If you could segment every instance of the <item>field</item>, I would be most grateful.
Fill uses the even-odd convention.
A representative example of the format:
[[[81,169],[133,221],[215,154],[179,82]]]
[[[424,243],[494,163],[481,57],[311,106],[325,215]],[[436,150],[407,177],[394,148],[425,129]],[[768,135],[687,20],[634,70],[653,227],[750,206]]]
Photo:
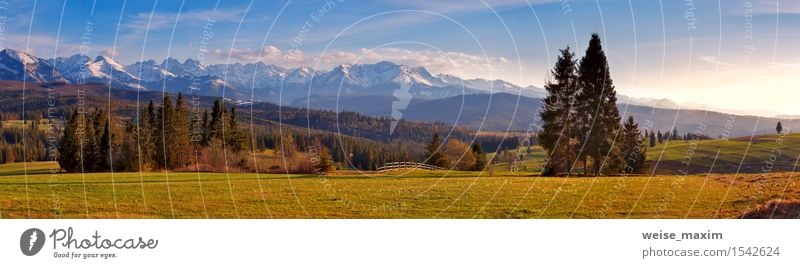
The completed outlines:
[[[536,218],[733,218],[772,199],[800,199],[800,186],[789,172],[764,175],[710,175],[638,177],[612,177],[542,178],[532,173],[518,173],[496,172],[490,177],[473,172],[422,172],[362,175],[355,172],[330,176],[263,174],[175,173],[141,173],[49,174],[50,163],[17,163],[0,165],[0,217],[7,218]]]
[[[681,174],[697,174],[720,173],[728,174],[745,173],[749,174],[756,173],[792,172],[797,163],[797,159],[800,155],[800,134],[790,134],[776,135],[761,135],[728,139],[706,140],[699,140],[693,141],[687,140],[665,141],[647,149],[647,162],[650,169],[645,174],[655,173],[668,175]],[[541,147],[533,146],[529,154],[526,148],[510,151],[515,155],[522,155],[522,161],[517,164],[519,171],[538,172],[544,164],[545,154]],[[497,170],[508,170],[508,164],[499,160],[495,166]],[[494,155],[490,152],[489,157]]]
[[[15,128],[19,129],[24,128],[30,128],[34,122],[33,120],[28,120],[28,122],[21,120],[6,120],[1,123],[4,128]],[[40,120],[35,128],[42,130],[51,131],[53,126],[45,120]],[[56,123],[52,125],[58,126],[62,125],[61,121]]]

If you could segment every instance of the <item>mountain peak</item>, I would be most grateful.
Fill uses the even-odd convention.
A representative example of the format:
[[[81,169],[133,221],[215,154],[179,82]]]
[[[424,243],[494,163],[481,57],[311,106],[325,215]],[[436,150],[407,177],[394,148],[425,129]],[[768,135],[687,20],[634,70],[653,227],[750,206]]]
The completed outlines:
[[[26,52],[20,51],[14,49],[8,48],[7,48],[2,51],[4,53],[13,59],[17,60],[24,64],[25,65],[34,64],[38,62],[37,58]]]
[[[171,67],[180,66],[181,64],[177,59],[170,57],[168,57],[162,61],[161,67],[163,68],[167,68]]]

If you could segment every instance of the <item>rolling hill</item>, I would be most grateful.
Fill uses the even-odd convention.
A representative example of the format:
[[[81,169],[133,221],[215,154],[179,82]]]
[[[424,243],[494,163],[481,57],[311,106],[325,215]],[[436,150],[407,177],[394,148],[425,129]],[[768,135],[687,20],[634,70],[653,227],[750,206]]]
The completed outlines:
[[[413,121],[444,122],[449,124],[487,131],[528,130],[534,123],[535,117],[542,106],[541,99],[514,95],[505,93],[483,94],[464,95],[440,99],[413,99],[406,109],[402,110],[402,118]],[[783,119],[754,116],[742,116],[703,110],[685,109],[670,109],[622,103],[617,104],[623,119],[631,114],[640,125],[664,132],[671,131],[674,125],[681,134],[689,132],[705,135],[713,138],[746,136],[775,133],[775,125],[780,121],[786,129],[800,129],[800,119]],[[315,98],[306,106],[312,108],[345,111],[353,111],[378,116],[389,116],[393,99],[382,97],[368,97],[362,96],[355,98]],[[302,106],[306,107],[305,101]]]
[[[774,134],[738,137],[730,139],[708,140],[685,140],[667,141],[647,149],[647,159],[648,171],[644,174],[668,174],[672,175],[717,173],[721,174],[742,173],[752,174],[761,173],[790,172],[794,171],[800,157],[800,133],[795,134]],[[518,167],[521,171],[536,172],[543,166],[546,155],[541,147],[532,147],[531,153],[525,152],[526,148],[521,148],[522,159]],[[493,166],[498,170],[508,170],[508,164],[504,161],[499,161]],[[521,151],[513,150],[515,154]]]

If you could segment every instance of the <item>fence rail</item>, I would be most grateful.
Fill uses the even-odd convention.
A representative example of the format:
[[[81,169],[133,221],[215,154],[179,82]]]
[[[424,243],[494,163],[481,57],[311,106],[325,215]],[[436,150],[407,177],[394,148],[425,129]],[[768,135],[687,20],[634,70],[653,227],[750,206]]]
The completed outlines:
[[[377,172],[382,172],[401,169],[413,169],[434,170],[443,170],[442,167],[435,166],[423,163],[411,162],[390,162],[381,167],[377,168]]]

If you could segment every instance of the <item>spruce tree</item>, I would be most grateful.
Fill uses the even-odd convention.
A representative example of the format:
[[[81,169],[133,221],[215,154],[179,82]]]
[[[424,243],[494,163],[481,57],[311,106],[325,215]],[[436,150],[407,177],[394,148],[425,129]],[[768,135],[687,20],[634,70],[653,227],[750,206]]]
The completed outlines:
[[[623,140],[621,146],[621,151],[622,155],[625,160],[625,165],[624,172],[629,173],[638,173],[642,171],[644,167],[645,157],[644,151],[646,147],[642,146],[641,135],[637,123],[635,123],[633,116],[629,116],[623,126]]]
[[[446,167],[447,162],[443,154],[440,149],[441,141],[439,133],[435,131],[430,143],[425,146],[425,163],[431,165],[439,167]]]
[[[485,168],[487,163],[486,156],[480,144],[476,142],[471,146],[471,150],[475,157],[475,161],[473,165],[472,170],[477,171],[481,171]]]
[[[547,96],[544,100],[544,107],[540,113],[543,124],[538,134],[540,144],[547,152],[548,158],[542,172],[546,175],[552,175],[563,172],[569,172],[575,159],[574,153],[573,140],[574,127],[571,120],[573,116],[573,103],[575,95],[577,78],[574,55],[568,47],[560,51],[561,53],[551,73],[552,80],[545,85]]]
[[[190,158],[189,150],[191,143],[191,132],[190,115],[185,105],[185,100],[182,94],[179,93],[176,100],[171,127],[171,137],[172,135],[170,150],[174,161],[172,164],[172,168],[181,168],[186,166],[189,162]]]
[[[779,121],[776,126],[776,130],[778,134],[781,134],[783,129],[781,122]]]
[[[675,126],[672,131],[671,139],[669,140],[679,140],[680,138],[679,134],[678,136],[677,128]]]
[[[59,143],[59,153],[58,160],[60,167],[68,172],[80,172],[80,152],[79,146],[80,138],[77,132],[79,118],[77,109],[74,109],[67,120],[63,129],[63,134]]]
[[[208,130],[208,137],[204,144],[208,144],[212,139],[216,138],[221,139],[222,137],[222,133],[224,125],[223,124],[225,112],[225,108],[220,100],[215,100],[212,107],[211,118],[207,128]]]
[[[200,127],[202,128],[201,138],[199,142],[201,146],[207,146],[208,137],[209,133],[208,129],[208,125],[210,121],[210,115],[207,109],[204,109],[204,110]]]
[[[107,121],[104,125],[100,140],[99,141],[99,157],[97,165],[97,171],[105,172],[110,170],[111,164],[111,135],[109,125]]]
[[[314,166],[317,172],[322,174],[326,174],[335,170],[335,166],[331,156],[328,151],[327,146],[323,145],[319,145],[319,156],[318,163]]]
[[[658,143],[663,143],[663,135],[660,131],[659,129],[657,136]]]
[[[225,135],[227,140],[227,144],[230,150],[234,152],[238,152],[245,148],[245,141],[243,136],[239,129],[238,121],[237,116],[236,107],[237,106],[233,105],[230,111],[229,120],[227,120],[227,126]]]
[[[649,143],[650,147],[655,147],[656,145],[656,138],[654,132],[651,131],[649,135]]]
[[[157,129],[155,125],[156,121],[156,109],[154,104],[151,100],[144,110],[143,109],[139,117],[138,128],[136,134],[136,141],[137,147],[135,159],[138,159],[138,170],[149,170],[157,165],[153,161],[155,154],[156,148],[155,138]]]
[[[95,132],[93,118],[91,117],[84,117],[85,132],[83,135],[83,140],[81,146],[80,145],[81,164],[83,168],[82,171],[89,172],[93,172],[98,171],[100,167],[99,163],[102,157],[100,153],[100,149]]]
[[[612,167],[618,166],[622,160],[613,140],[620,128],[620,117],[616,102],[617,98],[615,88],[611,77],[607,58],[603,50],[598,34],[593,34],[588,47],[584,56],[580,61],[578,83],[580,91],[576,98],[576,113],[579,132],[584,143],[580,158],[586,163],[588,156],[592,161],[592,170],[595,175],[601,174],[601,167],[605,165]]]
[[[168,95],[165,95],[163,99],[162,104],[158,109],[156,120],[156,134],[155,138],[156,142],[156,157],[154,157],[156,163],[162,168],[169,169],[173,166],[174,160],[174,151],[170,150],[173,143],[173,136],[171,132],[172,130],[174,108]]]

